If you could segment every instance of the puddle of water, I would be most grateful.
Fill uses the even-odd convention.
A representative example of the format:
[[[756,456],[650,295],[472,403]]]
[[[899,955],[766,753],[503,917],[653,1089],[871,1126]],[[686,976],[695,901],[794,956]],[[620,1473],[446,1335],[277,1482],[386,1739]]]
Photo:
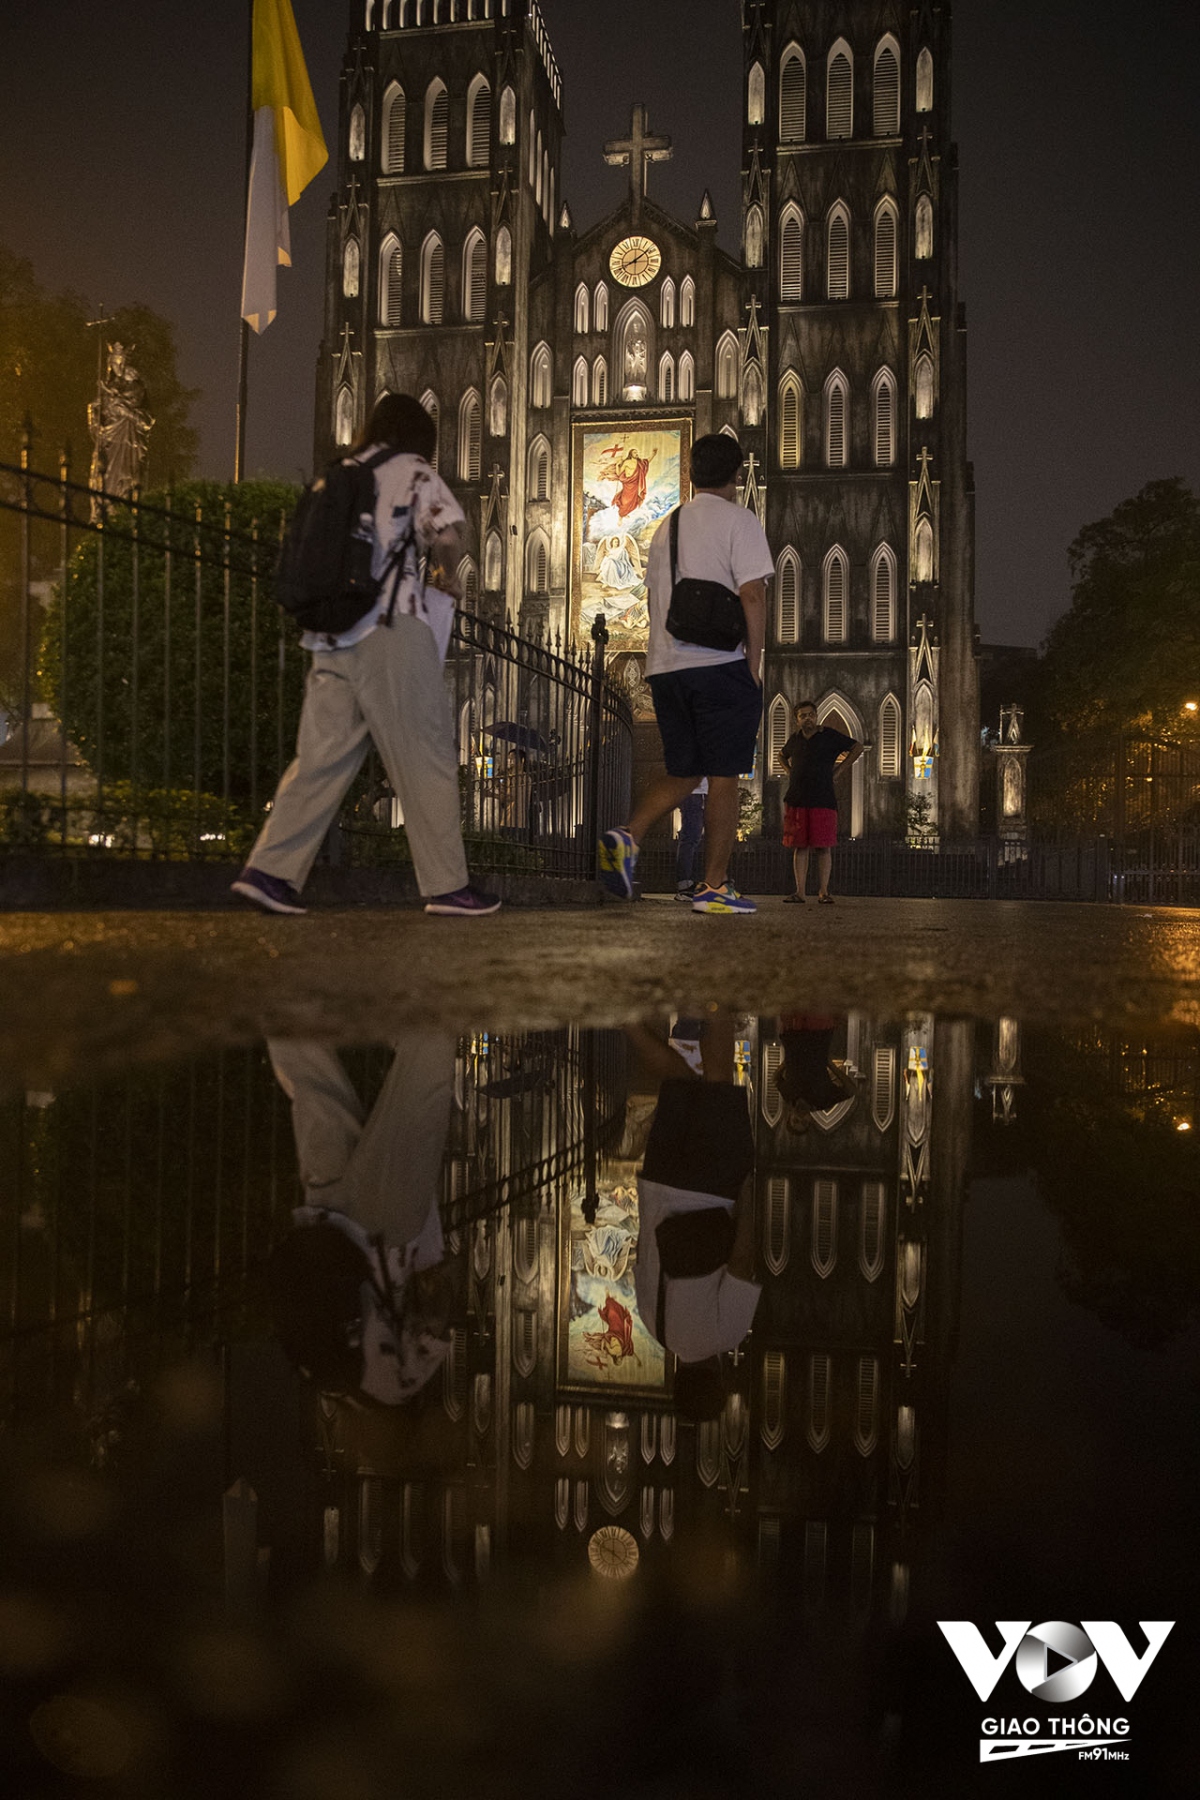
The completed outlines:
[[[1193,1792],[1200,1382],[1199,1034],[1024,1030],[1017,1020],[730,1015],[714,1009],[622,1031],[408,1033],[391,1045],[342,1049],[294,1039],[27,1098],[0,1113],[0,1512],[0,1664],[8,1683],[0,1746],[16,1794],[58,1794],[103,1779],[116,1794],[421,1795],[777,1795],[1094,1790]],[[1173,1621],[1156,1653],[1138,1621]],[[1003,1742],[1018,1774],[980,1765]]]

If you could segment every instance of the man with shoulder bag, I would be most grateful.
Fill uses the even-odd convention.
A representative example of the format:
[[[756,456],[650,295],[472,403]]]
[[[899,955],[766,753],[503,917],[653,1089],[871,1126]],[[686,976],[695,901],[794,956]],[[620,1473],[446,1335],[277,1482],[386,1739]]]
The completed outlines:
[[[692,911],[747,917],[758,909],[728,881],[728,863],[738,831],[739,778],[753,767],[762,709],[761,670],[765,636],[766,584],[775,571],[769,544],[757,517],[735,499],[744,455],[737,440],[724,433],[698,438],[690,454],[694,498],[662,523],[651,544],[647,567],[650,625],[646,675],[653,696],[667,773],[650,786],[625,826],[606,830],[599,844],[600,880],[609,893],[632,900],[639,847],[655,822],[684,803],[702,777],[709,780],[705,822],[705,870],[692,899]]]
[[[449,916],[477,916],[497,911],[500,899],[469,886],[461,829],[459,778],[452,717],[442,669],[452,627],[463,512],[430,463],[436,447],[436,426],[418,400],[405,394],[381,397],[353,451],[305,491],[283,548],[276,585],[279,602],[302,629],[302,646],[312,652],[294,760],[281,779],[269,816],[232,891],[270,912],[302,914],[300,894],[327,831],[373,740],[402,812],[425,912]]]

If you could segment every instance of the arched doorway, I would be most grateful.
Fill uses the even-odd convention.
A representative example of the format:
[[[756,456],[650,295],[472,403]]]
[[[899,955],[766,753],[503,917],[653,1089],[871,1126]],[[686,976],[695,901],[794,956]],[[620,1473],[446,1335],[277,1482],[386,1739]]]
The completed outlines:
[[[865,742],[865,734],[861,719],[857,711],[844,696],[835,691],[818,701],[818,720],[820,724],[842,732],[860,742]],[[863,836],[865,818],[865,777],[866,759],[864,755],[855,763],[850,773],[850,812],[848,836],[853,840]]]

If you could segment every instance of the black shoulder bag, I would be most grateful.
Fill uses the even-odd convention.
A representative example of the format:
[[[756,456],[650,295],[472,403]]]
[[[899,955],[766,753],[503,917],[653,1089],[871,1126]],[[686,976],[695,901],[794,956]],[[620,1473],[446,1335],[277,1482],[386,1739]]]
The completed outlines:
[[[743,643],[746,633],[745,613],[739,595],[721,583],[695,578],[678,579],[678,547],[680,508],[675,508],[670,519],[670,550],[671,592],[666,624],[667,632],[679,641],[717,650],[734,651]]]

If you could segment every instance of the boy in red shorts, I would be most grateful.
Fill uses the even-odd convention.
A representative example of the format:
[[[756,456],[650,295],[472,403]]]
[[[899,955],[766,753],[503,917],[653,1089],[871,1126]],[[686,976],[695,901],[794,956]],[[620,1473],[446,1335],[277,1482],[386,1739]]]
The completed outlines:
[[[864,745],[836,730],[819,725],[816,704],[806,700],[797,705],[795,713],[798,729],[786,742],[779,755],[780,764],[791,775],[785,799],[784,846],[794,850],[795,892],[785,897],[786,903],[804,904],[810,850],[817,852],[818,904],[833,904],[828,891],[832,850],[837,840],[837,802],[834,786],[835,767],[849,767],[864,753]]]

